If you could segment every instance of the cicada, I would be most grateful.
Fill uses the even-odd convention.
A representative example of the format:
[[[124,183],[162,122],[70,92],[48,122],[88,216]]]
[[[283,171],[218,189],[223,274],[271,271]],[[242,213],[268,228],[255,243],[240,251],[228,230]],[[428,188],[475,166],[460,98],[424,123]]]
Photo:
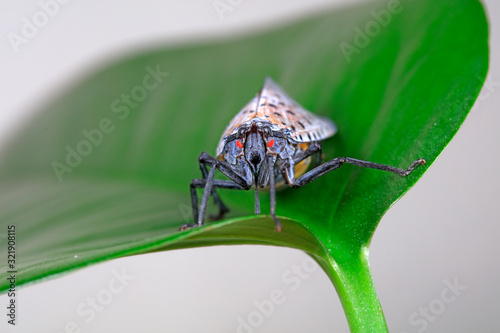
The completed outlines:
[[[286,187],[299,188],[347,163],[362,167],[387,171],[406,178],[416,167],[425,163],[425,159],[416,159],[406,170],[390,166],[348,157],[337,157],[322,164],[321,142],[337,133],[337,128],[333,121],[309,112],[287,95],[281,87],[268,77],[255,97],[236,114],[224,131],[218,144],[215,158],[203,151],[198,159],[202,175],[201,179],[193,179],[190,185],[194,223],[188,223],[179,228],[182,230],[203,225],[209,197],[212,196],[219,209],[217,215],[213,219],[221,219],[229,210],[220,198],[215,189],[255,190],[254,214],[260,214],[259,188],[269,190],[270,194],[270,215],[275,222],[277,231],[281,231],[281,224],[276,215],[276,190]],[[229,180],[213,179],[217,169]],[[199,207],[196,189],[205,189]],[[307,171],[313,156],[316,156],[317,166]]]

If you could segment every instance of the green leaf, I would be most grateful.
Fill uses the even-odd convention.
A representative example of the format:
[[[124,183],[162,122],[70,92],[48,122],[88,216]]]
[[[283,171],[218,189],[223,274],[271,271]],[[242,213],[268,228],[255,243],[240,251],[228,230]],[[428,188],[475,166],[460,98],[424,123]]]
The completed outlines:
[[[22,244],[16,251],[17,285],[32,282],[101,261],[135,254],[181,248],[225,244],[265,244],[293,247],[306,251],[321,265],[336,287],[353,332],[386,331],[386,325],[369,270],[368,246],[379,221],[388,208],[411,187],[450,141],[471,108],[485,78],[488,64],[487,23],[481,3],[474,0],[407,2],[376,2],[325,14],[275,30],[236,40],[148,51],[107,66],[64,92],[23,129],[2,154],[0,168],[0,233],[7,238],[7,226],[13,225]],[[259,90],[265,76],[270,76],[307,109],[332,118],[339,126],[339,134],[324,143],[325,157],[348,156],[405,168],[416,158],[425,158],[429,162],[405,179],[385,172],[346,165],[300,189],[279,191],[277,211],[283,223],[283,233],[274,232],[274,224],[267,215],[253,216],[253,192],[219,191],[232,212],[227,220],[207,224],[204,228],[179,232],[178,227],[191,219],[188,183],[200,175],[196,158],[202,150],[213,153],[226,123]],[[268,211],[269,195],[261,194],[263,213]],[[0,287],[3,292],[9,288],[7,279],[1,277]],[[10,269],[2,259],[2,276]]]

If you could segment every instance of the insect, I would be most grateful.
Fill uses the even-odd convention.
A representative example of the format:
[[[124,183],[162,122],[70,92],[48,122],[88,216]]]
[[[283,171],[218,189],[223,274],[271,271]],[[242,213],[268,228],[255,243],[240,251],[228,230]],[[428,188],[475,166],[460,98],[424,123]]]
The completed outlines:
[[[287,95],[271,78],[267,77],[263,86],[257,94],[230,122],[224,131],[217,147],[215,158],[203,151],[198,159],[202,175],[201,179],[193,179],[190,185],[194,223],[187,223],[179,228],[182,230],[203,225],[209,197],[212,196],[219,209],[218,214],[213,219],[221,219],[229,210],[219,197],[216,189],[250,190],[253,186],[255,193],[255,214],[260,214],[259,188],[267,188],[270,193],[270,215],[276,223],[276,230],[281,232],[281,224],[276,215],[276,189],[288,186],[294,188],[302,187],[323,175],[347,163],[362,167],[382,170],[406,177],[419,165],[426,164],[424,159],[416,159],[406,170],[382,164],[345,157],[338,157],[321,164],[321,141],[335,135],[337,126],[329,119],[315,115],[306,110]],[[205,188],[198,210],[197,188]],[[306,172],[313,155],[316,156],[317,166]],[[229,180],[214,179],[216,169],[225,175]]]

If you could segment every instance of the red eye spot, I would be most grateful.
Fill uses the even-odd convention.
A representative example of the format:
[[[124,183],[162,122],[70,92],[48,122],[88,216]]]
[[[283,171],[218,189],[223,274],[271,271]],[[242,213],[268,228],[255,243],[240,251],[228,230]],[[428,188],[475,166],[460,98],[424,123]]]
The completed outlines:
[[[272,139],[268,142],[267,146],[269,147],[272,147],[274,144],[274,139]]]
[[[236,146],[241,149],[243,148],[243,145],[240,140],[237,140],[236,142]]]

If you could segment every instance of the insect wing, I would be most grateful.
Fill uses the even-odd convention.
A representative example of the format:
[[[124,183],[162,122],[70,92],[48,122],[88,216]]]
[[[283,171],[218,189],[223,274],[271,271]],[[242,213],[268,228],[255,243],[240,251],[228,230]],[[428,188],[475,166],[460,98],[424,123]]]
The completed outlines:
[[[233,118],[228,125],[224,131],[218,144],[216,152],[216,156],[220,155],[224,147],[225,142],[224,138],[232,133],[236,129],[244,123],[256,117],[256,107],[258,100],[258,94],[240,110]]]
[[[225,144],[225,138],[232,133],[240,126],[246,122],[253,119],[257,119],[270,122],[273,126],[273,130],[282,130],[287,134],[289,139],[299,143],[323,140],[332,136],[336,133],[337,129],[336,125],[329,119],[315,115],[305,109],[286,94],[283,89],[270,78],[267,77],[262,88],[256,96],[236,114],[224,131],[218,144],[216,151],[216,156],[220,156]]]
[[[320,141],[330,137],[336,133],[337,129],[336,125],[329,119],[315,115],[305,109],[286,94],[281,87],[268,77],[266,79],[258,101],[258,107],[256,117],[270,121],[275,127],[285,130],[289,137],[298,143],[303,142]]]

